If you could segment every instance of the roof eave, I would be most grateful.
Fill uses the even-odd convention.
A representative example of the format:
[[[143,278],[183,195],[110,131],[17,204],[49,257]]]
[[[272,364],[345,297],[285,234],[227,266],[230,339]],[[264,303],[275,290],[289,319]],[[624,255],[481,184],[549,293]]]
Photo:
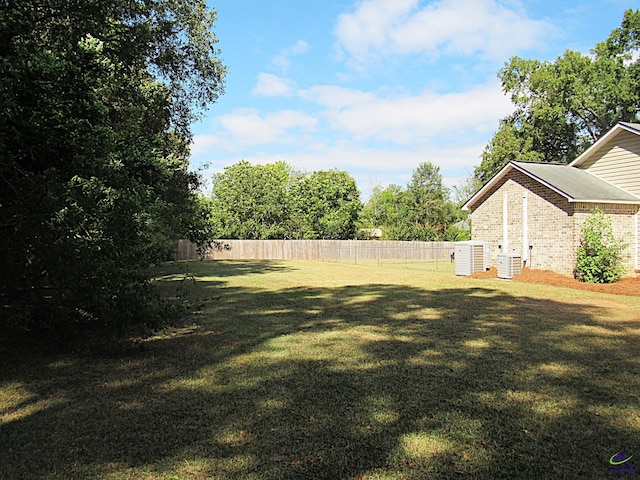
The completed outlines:
[[[640,205],[640,200],[624,200],[602,199],[587,199],[573,198],[567,200],[571,203],[592,203],[611,204],[634,205]]]
[[[510,161],[479,190],[461,207],[461,210],[468,211],[470,206],[474,204],[480,197],[496,183],[506,174],[507,170],[514,167],[514,163]]]
[[[621,130],[625,130],[636,134],[640,134],[640,131],[622,122],[617,124],[613,127],[604,135],[573,161],[567,165],[575,168],[582,163],[589,157],[590,157],[593,151],[599,148],[601,144],[605,143],[611,137],[615,136]]]

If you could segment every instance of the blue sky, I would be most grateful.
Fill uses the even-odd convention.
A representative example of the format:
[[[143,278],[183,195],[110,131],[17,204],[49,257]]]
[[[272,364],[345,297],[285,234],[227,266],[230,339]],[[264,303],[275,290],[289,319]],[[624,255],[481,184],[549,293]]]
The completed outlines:
[[[204,179],[243,159],[255,164],[282,160],[303,171],[334,169],[347,170],[355,179],[365,200],[374,185],[406,184],[419,162],[428,161],[439,166],[446,186],[459,185],[479,163],[482,150],[497,129],[499,119],[511,113],[511,101],[501,92],[497,71],[513,56],[552,60],[568,49],[586,53],[620,24],[626,8],[640,8],[640,1],[486,0],[311,0],[211,0],[209,4],[217,10],[216,31],[223,61],[227,66],[226,92],[194,127],[191,168],[203,170]]]

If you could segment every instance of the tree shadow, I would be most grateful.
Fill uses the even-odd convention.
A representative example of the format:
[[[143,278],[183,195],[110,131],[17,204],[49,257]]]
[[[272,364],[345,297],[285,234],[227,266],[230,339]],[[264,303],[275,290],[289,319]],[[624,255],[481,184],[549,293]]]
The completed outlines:
[[[160,271],[168,271],[170,275],[180,272],[186,274],[191,274],[196,273],[200,276],[205,277],[218,277],[222,278],[227,277],[240,276],[252,274],[264,274],[276,272],[283,273],[295,269],[291,265],[284,262],[273,260],[254,260],[250,261],[236,260],[217,260],[213,261],[195,260],[183,261],[170,262],[161,266]]]
[[[484,287],[462,286],[434,291],[398,285],[370,284],[332,288],[291,288],[268,292],[230,286],[202,312],[203,326],[152,338],[139,349],[117,357],[90,354],[38,355],[33,352],[4,350],[0,368],[0,478],[102,478],[117,472],[134,477],[144,472],[148,477],[297,479],[386,478],[595,478],[608,476],[608,458],[622,449],[639,449],[640,321],[617,322],[602,307],[511,295],[495,284]],[[216,286],[226,276],[269,271],[286,274],[288,269],[262,262],[231,262],[227,265],[203,265],[201,289]]]

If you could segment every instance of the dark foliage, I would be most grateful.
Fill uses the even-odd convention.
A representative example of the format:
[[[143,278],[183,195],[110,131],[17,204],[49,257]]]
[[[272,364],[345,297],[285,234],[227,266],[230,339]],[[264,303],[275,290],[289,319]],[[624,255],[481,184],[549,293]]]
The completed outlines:
[[[197,198],[198,176],[188,171],[189,123],[200,108],[221,94],[224,68],[216,57],[215,38],[210,30],[215,15],[198,0],[134,1],[104,1],[35,0],[0,3],[0,217],[0,327],[61,332],[96,331],[121,332],[134,324],[158,322],[146,268],[169,257],[173,240],[182,235],[202,242],[206,236],[205,210]]]

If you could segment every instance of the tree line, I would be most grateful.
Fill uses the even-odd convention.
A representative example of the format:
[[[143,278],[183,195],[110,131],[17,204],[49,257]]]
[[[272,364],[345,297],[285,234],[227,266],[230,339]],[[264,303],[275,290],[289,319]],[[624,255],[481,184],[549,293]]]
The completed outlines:
[[[469,226],[463,223],[467,213],[460,211],[461,203],[450,198],[451,192],[444,186],[440,168],[431,162],[423,162],[414,169],[411,178],[405,187],[393,184],[386,187],[376,186],[371,197],[363,208],[360,223],[365,227],[378,227],[382,229],[383,238],[389,240],[420,241],[446,241],[465,240],[470,238]]]
[[[245,161],[241,161],[227,168],[221,173],[214,175],[212,193],[209,203],[212,213],[213,232],[216,238],[245,239],[304,239],[327,238],[332,239],[351,238],[355,235],[358,215],[361,205],[358,188],[352,177],[345,172],[336,170],[318,171],[309,174],[296,171],[285,162],[263,165],[252,165]]]
[[[383,238],[393,240],[452,240],[468,237],[468,231],[452,226],[462,218],[458,205],[449,200],[449,190],[444,187],[439,167],[429,162],[422,163],[416,169],[406,189],[394,184],[386,188],[376,187],[370,199],[363,205],[354,179],[346,171],[332,170],[307,173],[297,171],[284,162],[262,165],[252,165],[242,160],[213,177],[212,195],[208,200],[211,211],[212,230],[217,238],[242,239],[351,239],[367,236],[371,228],[382,228]]]

